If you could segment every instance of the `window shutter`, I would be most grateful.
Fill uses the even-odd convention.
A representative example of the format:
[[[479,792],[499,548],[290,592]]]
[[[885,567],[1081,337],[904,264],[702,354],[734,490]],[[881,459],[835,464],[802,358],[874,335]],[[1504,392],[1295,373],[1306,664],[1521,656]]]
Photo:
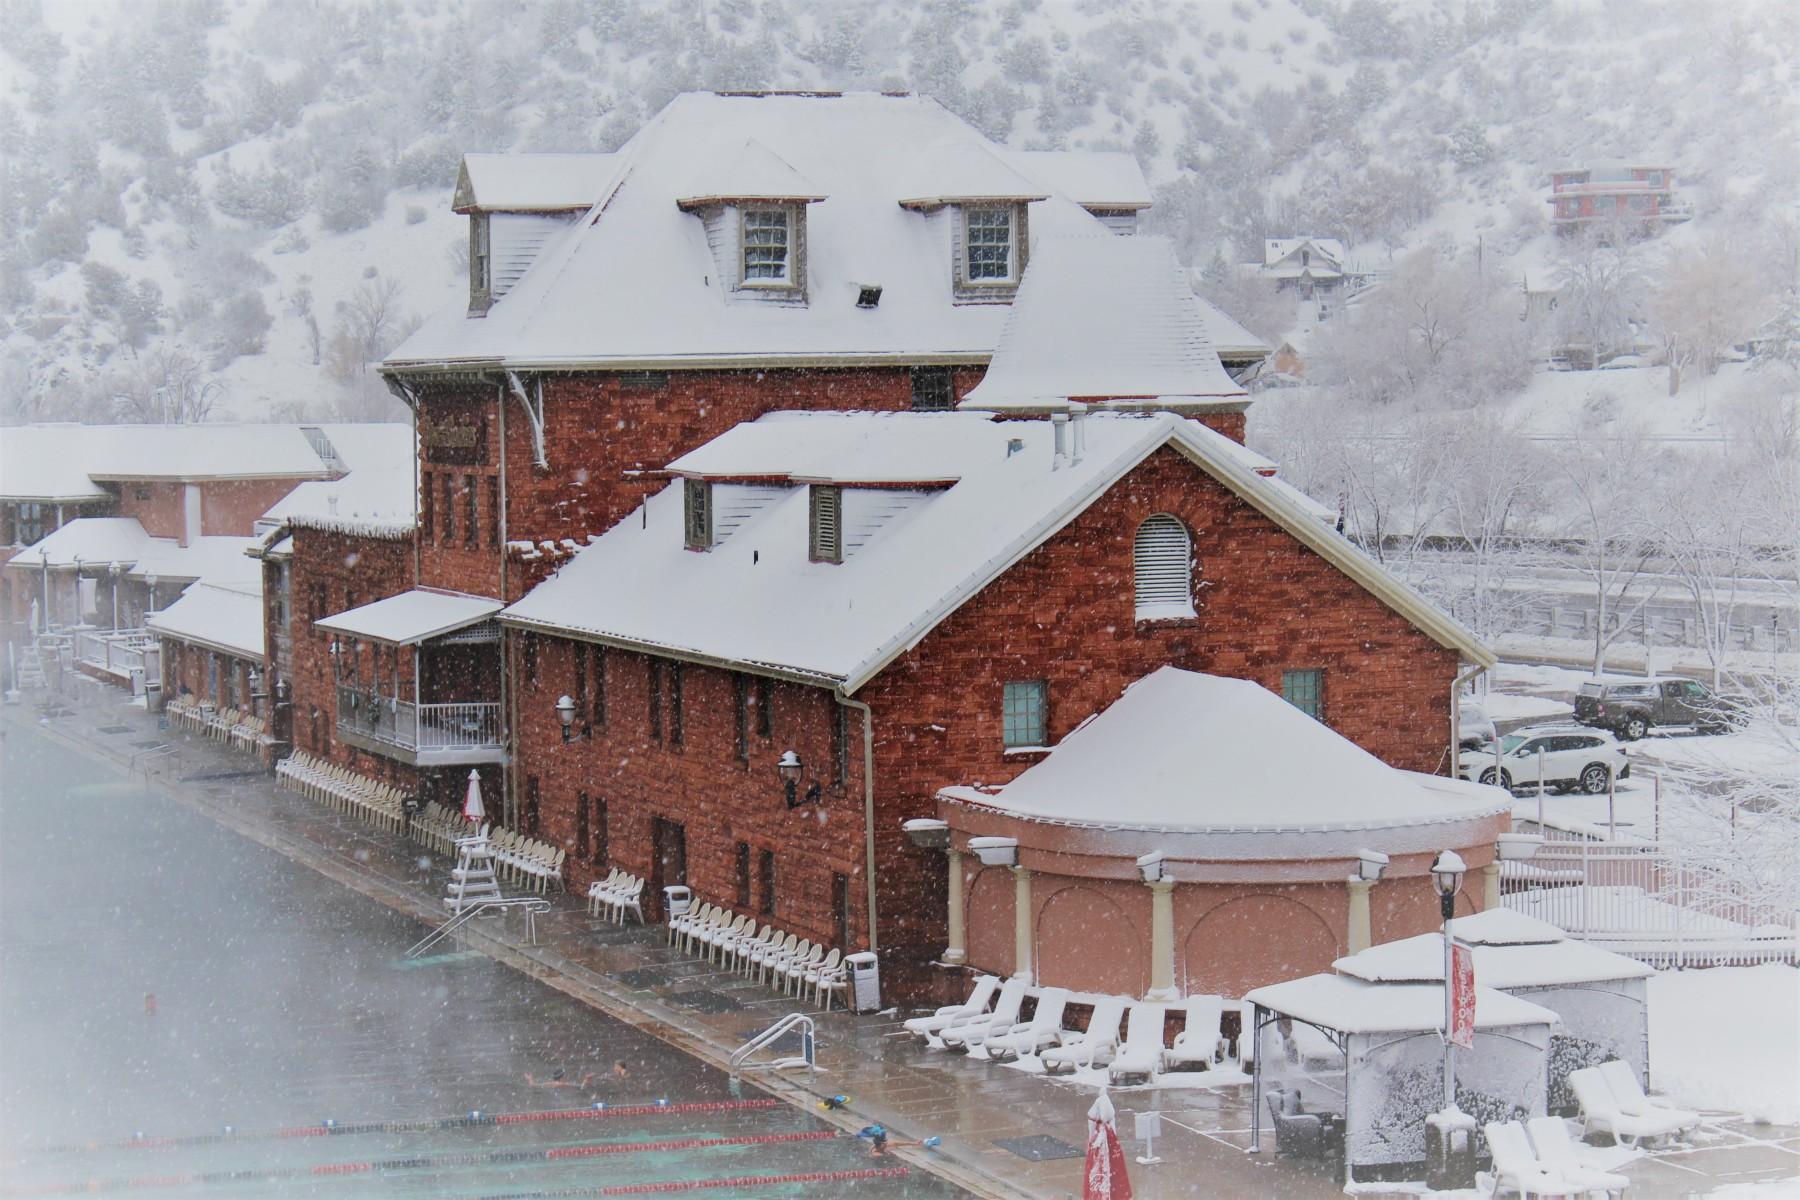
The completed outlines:
[[[1134,547],[1135,604],[1137,619],[1164,619],[1194,616],[1195,612],[1192,593],[1192,550],[1190,537],[1183,523],[1168,514],[1158,514],[1145,520],[1137,531]]]
[[[711,486],[707,481],[690,479],[685,481],[685,544],[688,549],[709,550],[713,543],[712,527]]]
[[[837,487],[814,485],[811,489],[811,538],[810,557],[815,561],[842,562],[841,489]]]

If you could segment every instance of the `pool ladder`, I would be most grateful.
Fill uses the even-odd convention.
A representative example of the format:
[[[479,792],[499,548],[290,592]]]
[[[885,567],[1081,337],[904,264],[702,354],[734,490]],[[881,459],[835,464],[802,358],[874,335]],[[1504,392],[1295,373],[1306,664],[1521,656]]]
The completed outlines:
[[[457,930],[478,914],[491,911],[520,910],[525,914],[527,944],[537,946],[536,916],[551,911],[552,905],[549,900],[541,897],[514,897],[478,900],[472,903],[404,952],[403,958],[408,959],[419,957],[428,949]]]
[[[812,1074],[817,1075],[815,1024],[812,1018],[803,1013],[790,1013],[740,1047],[731,1056],[728,1067],[734,1076],[742,1069],[759,1070],[783,1070],[804,1067]],[[801,1031],[802,1053],[748,1066],[747,1061],[754,1053],[772,1043],[783,1035],[795,1029]]]

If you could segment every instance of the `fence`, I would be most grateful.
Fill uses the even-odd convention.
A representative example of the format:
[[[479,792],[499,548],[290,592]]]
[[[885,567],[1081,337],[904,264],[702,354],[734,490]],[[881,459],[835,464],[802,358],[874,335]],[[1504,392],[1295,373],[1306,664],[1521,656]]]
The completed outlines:
[[[1800,914],[1745,900],[1713,871],[1685,860],[1681,844],[1644,842],[1616,843],[1558,836],[1546,841],[1529,860],[1501,862],[1503,906],[1552,923],[1572,936],[1659,967],[1754,964],[1764,962],[1800,963]]]
[[[349,685],[338,685],[338,728],[374,740],[410,750],[487,749],[501,746],[499,704],[490,702],[420,703],[377,695]]]
[[[145,628],[114,630],[81,629],[74,631],[74,654],[79,661],[112,675],[128,678],[135,672],[142,671],[145,678],[153,678],[160,673],[157,643]]]

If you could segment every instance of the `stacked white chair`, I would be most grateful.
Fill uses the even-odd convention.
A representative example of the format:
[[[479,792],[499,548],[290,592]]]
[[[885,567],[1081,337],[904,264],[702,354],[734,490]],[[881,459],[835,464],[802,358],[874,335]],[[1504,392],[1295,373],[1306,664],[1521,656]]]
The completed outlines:
[[[626,912],[635,914],[639,923],[643,924],[642,899],[645,883],[641,877],[624,872],[616,872],[616,878],[609,877],[610,882],[598,882],[589,888],[590,911],[605,914],[614,924],[623,924]]]
[[[295,752],[277,764],[276,773],[278,784],[327,805],[397,832],[404,828],[406,793],[392,785],[372,780],[303,752]]]

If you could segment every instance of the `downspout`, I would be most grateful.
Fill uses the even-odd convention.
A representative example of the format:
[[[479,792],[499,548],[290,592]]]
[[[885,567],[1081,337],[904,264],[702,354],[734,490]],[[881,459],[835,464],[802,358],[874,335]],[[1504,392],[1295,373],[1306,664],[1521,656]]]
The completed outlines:
[[[1485,672],[1489,668],[1478,665],[1456,677],[1452,685],[1451,694],[1451,739],[1448,763],[1450,779],[1460,779],[1461,730],[1460,725],[1460,698],[1463,686]]]
[[[512,639],[503,628],[497,650],[500,660],[500,697],[507,747],[502,773],[503,787],[501,803],[503,821],[510,827],[516,827],[515,797],[518,793],[517,766],[518,721],[514,706],[516,699],[511,685]],[[498,511],[496,515],[499,545],[498,549],[499,599],[504,606],[508,596],[507,563],[508,530],[507,513],[508,508],[506,442],[506,387],[496,383],[496,399],[498,454]]]
[[[875,841],[873,734],[872,711],[869,705],[834,690],[833,695],[839,704],[862,713],[863,737],[864,814],[866,897],[868,916],[868,950],[873,953],[879,949],[877,933],[877,903]]]

